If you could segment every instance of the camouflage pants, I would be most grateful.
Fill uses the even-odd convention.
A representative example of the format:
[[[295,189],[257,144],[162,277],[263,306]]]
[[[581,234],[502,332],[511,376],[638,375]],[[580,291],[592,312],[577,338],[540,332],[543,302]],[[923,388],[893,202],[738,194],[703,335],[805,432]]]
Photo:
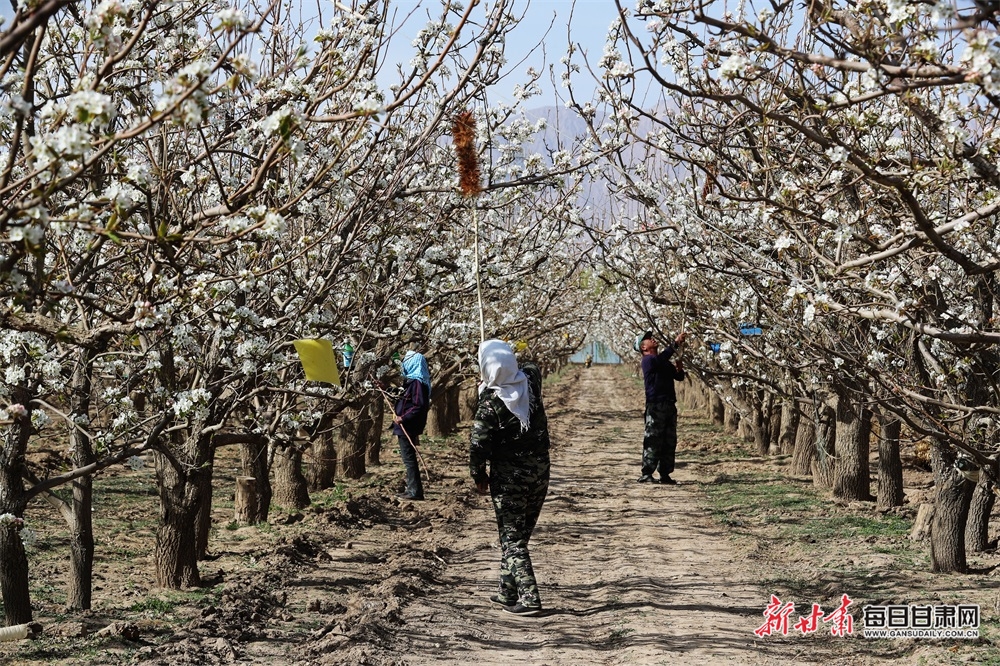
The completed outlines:
[[[677,439],[676,427],[677,421],[677,413],[676,404],[672,402],[646,403],[642,463],[642,475],[650,475],[658,469],[661,478],[672,473],[674,468]]]
[[[549,460],[547,455],[522,456],[516,461],[491,461],[490,487],[500,540],[501,554],[499,585],[498,593],[501,598],[533,608],[541,607],[537,583],[528,550],[528,543],[539,516],[547,492],[549,480]]]

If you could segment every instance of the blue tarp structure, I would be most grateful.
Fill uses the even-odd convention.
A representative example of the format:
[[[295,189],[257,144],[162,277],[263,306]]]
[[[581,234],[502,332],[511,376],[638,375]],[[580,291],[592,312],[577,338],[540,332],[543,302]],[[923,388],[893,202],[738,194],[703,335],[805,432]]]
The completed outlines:
[[[594,340],[588,342],[568,360],[572,363],[584,363],[588,353],[592,355],[594,364],[620,364],[623,360],[605,344],[600,341]]]

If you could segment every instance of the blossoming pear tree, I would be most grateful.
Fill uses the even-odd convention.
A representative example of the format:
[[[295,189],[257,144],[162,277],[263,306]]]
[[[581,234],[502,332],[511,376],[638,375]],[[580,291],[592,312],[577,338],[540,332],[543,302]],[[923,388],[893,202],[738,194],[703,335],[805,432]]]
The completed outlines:
[[[670,312],[721,345],[719,356],[703,354],[701,371],[718,383],[795,398],[819,416],[822,404],[835,411],[835,445],[817,438],[820,473],[827,453],[836,453],[829,480],[836,494],[850,500],[870,499],[867,463],[874,412],[889,440],[901,425],[932,442],[938,489],[931,553],[934,570],[965,570],[965,532],[974,484],[961,469],[973,466],[983,484],[996,482],[996,344],[995,307],[996,235],[995,102],[996,23],[991,9],[874,2],[718,8],[677,0],[623,5],[598,67],[603,113],[594,114],[582,100],[575,107],[609,135],[626,136],[609,179],[636,204],[620,216],[620,244],[612,255],[620,274],[635,274],[644,288],[622,315],[624,324],[639,321],[663,299],[672,279],[685,285],[686,299],[667,295]],[[993,497],[977,491],[979,500],[968,530],[980,534]],[[894,449],[885,448],[886,469],[880,493],[892,487]],[[733,333],[745,321],[763,328],[760,339]]]
[[[492,332],[508,338],[531,338],[536,354],[569,354],[593,309],[572,288],[588,246],[581,237],[580,172],[594,163],[601,151],[585,139],[543,157],[524,153],[524,143],[544,128],[513,106],[484,104],[485,90],[505,70],[504,39],[516,26],[513,3],[443,3],[412,44],[413,59],[396,65],[385,56],[394,33],[390,2],[337,2],[305,17],[289,3],[231,5],[213,2],[128,3],[106,0],[99,3],[53,3],[21,8],[0,38],[8,91],[0,121],[0,187],[5,205],[0,213],[0,350],[6,370],[0,382],[0,515],[0,584],[8,623],[29,622],[28,562],[21,536],[28,501],[43,496],[60,509],[73,532],[71,604],[88,607],[94,544],[89,502],[95,472],[119,463],[153,459],[161,508],[154,557],[156,582],[167,588],[198,584],[198,558],[207,548],[215,448],[239,443],[264,492],[258,515],[267,516],[268,449],[301,452],[302,432],[314,432],[324,418],[379,399],[368,381],[402,344],[420,344],[441,372],[458,380],[474,372],[474,271],[482,269]],[[483,264],[473,266],[466,208],[457,195],[454,155],[447,135],[455,112],[476,108],[478,150],[484,159]],[[305,383],[290,343],[308,337],[357,340],[362,352],[339,388]],[[61,448],[69,472],[28,465],[28,452],[43,446]],[[529,71],[522,91],[527,99],[538,74]],[[59,488],[74,480],[73,496]]]

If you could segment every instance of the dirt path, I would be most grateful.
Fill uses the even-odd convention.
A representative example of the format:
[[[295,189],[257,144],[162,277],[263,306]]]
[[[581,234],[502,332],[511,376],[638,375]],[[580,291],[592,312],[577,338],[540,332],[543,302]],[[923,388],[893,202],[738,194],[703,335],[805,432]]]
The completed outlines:
[[[579,373],[579,381],[565,382],[546,398],[554,444],[551,489],[531,546],[546,613],[538,618],[510,617],[488,602],[497,571],[498,550],[494,519],[486,498],[471,497],[472,506],[458,525],[449,525],[452,538],[433,545],[426,530],[415,530],[412,545],[433,549],[448,564],[434,573],[433,582],[400,610],[401,627],[382,644],[380,660],[354,650],[353,657],[383,662],[391,652],[403,663],[413,665],[455,662],[474,664],[678,664],[767,663],[754,645],[752,631],[761,621],[765,595],[733,570],[736,556],[705,512],[697,508],[697,487],[682,466],[675,475],[680,484],[674,487],[636,483],[641,445],[641,394],[616,367],[597,366]],[[433,510],[433,498],[416,511]],[[375,540],[356,549],[380,548]]]
[[[41,535],[32,552],[33,605],[46,632],[41,640],[0,643],[0,662],[31,666],[222,666],[239,662],[275,666],[418,666],[443,663],[559,666],[685,664],[876,666],[901,663],[986,663],[978,654],[994,643],[877,641],[832,637],[829,631],[754,639],[769,593],[797,602],[800,615],[812,601],[832,609],[848,591],[860,610],[866,603],[978,603],[991,618],[997,607],[995,554],[982,554],[974,576],[931,574],[923,545],[908,541],[909,519],[836,505],[804,479],[788,476],[782,456],[762,457],[749,454],[696,413],[680,412],[677,486],[638,484],[643,400],[640,384],[619,367],[572,368],[544,391],[553,442],[552,483],[531,548],[546,614],[533,618],[513,618],[489,603],[498,570],[497,534],[489,500],[476,494],[468,477],[466,432],[450,439],[428,438],[420,445],[431,472],[424,502],[397,502],[403,474],[397,453],[389,448],[365,477],[316,493],[305,511],[274,510],[270,523],[239,528],[233,521],[232,495],[216,492],[212,557],[200,564],[204,588],[180,591],[154,589],[151,582],[153,538],[157,508],[152,469],[120,470],[102,479],[94,510],[104,534],[95,568],[95,609],[72,615],[64,611],[65,537],[59,516],[34,506],[31,516]],[[215,463],[219,488],[232,488],[239,466],[237,452],[222,452]],[[724,512],[725,527],[703,507]]]

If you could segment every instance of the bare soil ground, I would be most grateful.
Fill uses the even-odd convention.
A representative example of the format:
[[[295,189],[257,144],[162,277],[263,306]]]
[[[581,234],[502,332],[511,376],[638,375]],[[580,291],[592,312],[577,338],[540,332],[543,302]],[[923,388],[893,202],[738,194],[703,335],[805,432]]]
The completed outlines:
[[[313,495],[313,505],[302,513],[275,512],[269,525],[238,527],[232,521],[232,486],[237,464],[232,451],[219,454],[212,559],[201,564],[204,588],[170,592],[152,588],[152,540],[158,512],[151,470],[118,470],[97,480],[95,515],[98,535],[94,609],[83,614],[63,610],[66,539],[58,516],[39,503],[26,516],[39,537],[30,551],[32,597],[45,632],[40,640],[0,644],[0,662],[15,664],[122,664],[163,665],[250,663],[303,666],[353,664],[416,666],[442,663],[575,665],[580,664],[1000,664],[996,552],[969,558],[977,573],[962,576],[930,574],[925,546],[906,539],[917,502],[928,500],[930,474],[915,468],[907,471],[909,506],[883,516],[870,505],[837,506],[809,480],[788,475],[786,458],[754,456],[695,412],[681,410],[678,486],[638,484],[642,403],[641,384],[621,366],[572,367],[545,389],[554,446],[552,484],[531,548],[546,613],[536,618],[512,618],[490,604],[499,554],[491,507],[471,487],[465,463],[465,433],[421,445],[431,474],[426,501],[398,503],[392,496],[401,488],[402,470],[395,452],[383,452],[386,463],[362,478]],[[826,625],[814,634],[755,637],[771,594],[796,603],[796,618],[817,602],[829,614],[848,593],[857,628],[864,603],[979,603],[983,613],[982,637],[976,641],[883,640],[832,636]]]

